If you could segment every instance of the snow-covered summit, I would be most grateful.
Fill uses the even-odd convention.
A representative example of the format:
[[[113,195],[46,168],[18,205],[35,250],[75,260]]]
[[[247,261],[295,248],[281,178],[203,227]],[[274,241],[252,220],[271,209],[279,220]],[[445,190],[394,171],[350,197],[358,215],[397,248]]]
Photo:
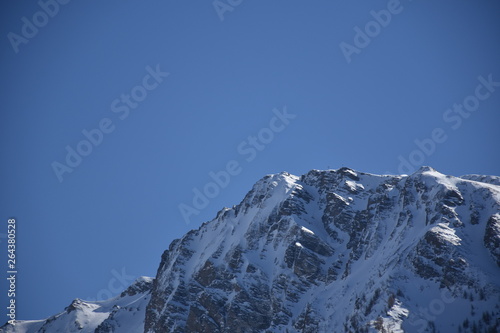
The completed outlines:
[[[135,333],[143,332],[146,305],[149,303],[152,286],[154,279],[149,277],[140,277],[120,295],[104,301],[86,301],[77,298],[60,313],[44,320],[17,321],[12,325],[8,324],[0,328],[0,332],[35,333],[41,332],[80,333],[101,333],[110,332]]]
[[[264,176],[237,206],[221,210],[216,218],[174,242],[164,254],[146,316],[146,332],[331,332],[398,331],[416,332],[435,329],[442,332],[472,329],[476,324],[488,329],[498,328],[500,323],[481,318],[498,317],[500,265],[499,240],[500,187],[481,184],[442,174],[429,167],[422,167],[412,175],[394,176],[369,174],[346,168],[325,171],[313,170],[299,177],[284,173]],[[424,312],[437,303],[440,307],[428,317]]]
[[[115,299],[100,303],[75,300],[64,312],[45,321],[20,323],[0,329],[9,332],[43,332],[42,326],[51,331],[88,332],[255,332],[500,332],[500,200],[500,187],[495,176],[473,176],[454,177],[442,174],[429,167],[422,167],[411,175],[376,175],[345,168],[334,170],[312,170],[300,177],[284,172],[266,176],[257,182],[238,205],[220,210],[214,219],[174,241],[162,255],[156,278],[141,278]]]

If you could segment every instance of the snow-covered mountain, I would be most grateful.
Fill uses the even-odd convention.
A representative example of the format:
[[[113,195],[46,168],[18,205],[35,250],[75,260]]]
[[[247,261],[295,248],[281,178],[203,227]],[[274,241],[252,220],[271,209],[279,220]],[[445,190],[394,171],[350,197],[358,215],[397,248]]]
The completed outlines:
[[[45,320],[22,321],[18,321],[13,325],[6,325],[0,328],[0,332],[37,333],[49,333],[53,332],[68,333],[103,333],[107,332],[124,333],[144,332],[145,309],[150,299],[152,285],[154,279],[147,277],[140,277],[130,286],[118,296],[105,301],[92,302],[75,299],[64,311]]]
[[[495,176],[468,175],[458,178],[444,175],[427,166],[408,176],[371,175],[346,168],[323,171],[313,170],[299,177],[284,173],[269,175],[258,181],[239,205],[221,210],[216,218],[172,243],[162,256],[156,279],[142,281],[145,288],[131,296],[126,293],[106,302],[75,301],[65,312],[43,321],[29,321],[3,327],[0,331],[17,332],[270,332],[500,332],[500,178]]]

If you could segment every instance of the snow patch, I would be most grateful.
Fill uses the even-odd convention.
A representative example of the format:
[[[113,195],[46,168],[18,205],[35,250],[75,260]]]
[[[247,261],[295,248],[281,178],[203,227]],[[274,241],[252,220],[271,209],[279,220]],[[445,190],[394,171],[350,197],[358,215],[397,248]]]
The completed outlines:
[[[314,234],[314,232],[310,230],[303,226],[302,225],[301,230],[307,233],[315,235]]]
[[[359,190],[363,190],[366,188],[363,185],[350,180],[346,180],[345,183],[348,189],[351,191],[355,192]]]
[[[449,227],[447,224],[443,223],[439,223],[437,226],[432,228],[431,231],[437,233],[443,238],[450,243],[456,246],[460,245],[461,239],[456,234],[456,230]]]

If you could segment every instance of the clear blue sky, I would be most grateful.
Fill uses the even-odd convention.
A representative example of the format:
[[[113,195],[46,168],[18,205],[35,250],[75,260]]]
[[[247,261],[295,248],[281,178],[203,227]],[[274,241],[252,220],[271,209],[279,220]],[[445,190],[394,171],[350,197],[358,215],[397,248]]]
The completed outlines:
[[[218,13],[211,1],[72,1],[65,4],[47,6],[48,16],[36,1],[5,1],[0,12],[1,151],[0,246],[1,270],[6,271],[6,227],[9,216],[17,218],[18,262],[17,300],[18,319],[42,319],[63,310],[75,298],[94,298],[113,293],[133,276],[155,276],[161,255],[171,241],[215,216],[222,207],[237,204],[254,183],[266,174],[287,171],[298,175],[313,169],[348,167],[371,173],[398,173],[425,164],[451,176],[472,173],[500,175],[500,106],[500,76],[500,5],[498,1],[355,1],[232,1],[234,8],[221,0]],[[228,186],[210,185],[210,173],[226,169],[228,162],[232,173]],[[197,215],[193,214],[194,187],[203,191],[206,185],[212,198],[198,201]],[[71,156],[72,169],[66,162],[67,146],[86,155],[80,160]],[[6,283],[1,280],[0,309],[7,305]],[[191,207],[188,225],[178,207]],[[86,141],[83,131],[89,131],[98,146]],[[288,119],[275,118],[286,109]],[[115,278],[123,270],[128,277]]]

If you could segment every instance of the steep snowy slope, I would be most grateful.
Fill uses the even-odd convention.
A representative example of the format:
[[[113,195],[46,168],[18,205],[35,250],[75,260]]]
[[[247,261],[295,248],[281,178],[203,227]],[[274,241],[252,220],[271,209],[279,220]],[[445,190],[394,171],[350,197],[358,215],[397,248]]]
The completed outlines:
[[[499,329],[500,263],[500,187],[482,182],[445,176],[426,166],[411,176],[380,176],[356,172],[347,168],[325,171],[312,171],[300,178],[284,173],[267,176],[257,183],[238,206],[220,211],[216,218],[171,244],[163,255],[146,315],[146,332],[363,332],[367,331],[410,332],[436,331],[447,332]]]
[[[99,302],[87,302],[76,298],[63,312],[44,320],[32,321],[19,321],[12,325],[6,325],[0,328],[0,332],[33,333],[43,332],[80,333],[89,333],[93,332],[98,333],[110,332],[121,333],[138,333],[144,331],[145,308],[149,301],[153,278],[141,277],[136,280],[133,284],[118,296],[108,300]]]

